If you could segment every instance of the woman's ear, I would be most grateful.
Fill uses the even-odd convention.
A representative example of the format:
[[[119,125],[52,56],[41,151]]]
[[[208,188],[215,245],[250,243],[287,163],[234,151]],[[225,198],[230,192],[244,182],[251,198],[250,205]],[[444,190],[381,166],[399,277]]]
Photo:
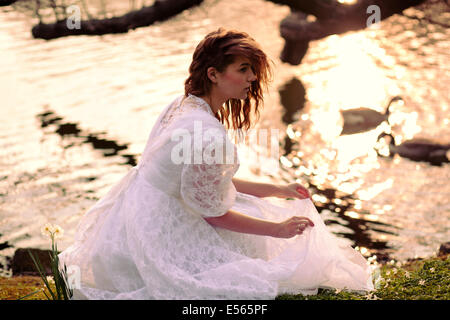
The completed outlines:
[[[207,70],[207,76],[212,83],[217,83],[217,70],[213,67],[209,67]]]

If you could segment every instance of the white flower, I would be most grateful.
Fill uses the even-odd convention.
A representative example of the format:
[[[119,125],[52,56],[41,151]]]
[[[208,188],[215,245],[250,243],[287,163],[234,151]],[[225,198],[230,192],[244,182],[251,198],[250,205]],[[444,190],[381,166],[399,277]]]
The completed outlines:
[[[54,283],[54,281],[53,276],[47,276],[46,278],[48,283]]]
[[[410,274],[407,270],[405,273],[406,278],[410,278]]]
[[[435,268],[430,268],[430,272],[432,272],[432,274],[435,270]]]
[[[395,268],[393,270],[394,275],[397,274],[398,270],[399,269]]]
[[[372,293],[367,294],[365,297],[369,300],[376,300],[380,298],[375,295],[377,294],[375,294],[371,292]]]
[[[420,280],[419,283],[419,285],[425,285],[425,280]]]
[[[343,290],[339,289],[336,289],[335,294],[337,294],[341,292]]]
[[[61,227],[57,225],[53,225],[49,223],[46,223],[41,229],[41,234],[50,238],[53,239],[61,238],[63,235],[64,231]]]
[[[54,227],[54,234],[53,232],[55,239],[60,238],[63,236],[64,232],[64,231],[60,226],[56,225]]]
[[[52,237],[54,231],[53,227],[54,226],[49,223],[46,223],[41,229],[41,234],[50,238]]]

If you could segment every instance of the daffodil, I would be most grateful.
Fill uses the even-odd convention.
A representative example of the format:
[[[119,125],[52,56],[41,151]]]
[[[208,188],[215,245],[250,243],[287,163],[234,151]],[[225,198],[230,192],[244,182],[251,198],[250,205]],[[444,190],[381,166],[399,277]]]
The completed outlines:
[[[49,223],[46,223],[41,229],[41,231],[42,235],[46,236],[52,239],[57,239],[62,237],[64,232],[64,231],[61,227],[57,225],[53,225]]]
[[[53,275],[45,277],[45,272],[41,262],[40,263],[39,257],[35,257],[29,249],[28,251],[47,289],[48,294],[44,291],[45,296],[49,299],[58,300],[62,299],[67,300],[72,297],[73,293],[71,287],[66,285],[67,281],[67,276],[63,270],[62,274],[59,265],[58,253],[56,239],[62,237],[64,230],[60,226],[47,223],[41,229],[41,233],[51,239],[52,244],[52,248],[50,256],[51,262],[50,261]],[[66,270],[66,266],[64,264],[64,270]],[[54,284],[54,286],[50,286],[50,284]]]
[[[50,238],[52,237],[54,229],[53,230],[53,225],[49,224],[51,223],[46,223],[41,229],[41,234]]]
[[[60,226],[56,225],[54,226],[54,230],[53,234],[55,239],[61,238],[63,236],[64,232],[64,231]]]

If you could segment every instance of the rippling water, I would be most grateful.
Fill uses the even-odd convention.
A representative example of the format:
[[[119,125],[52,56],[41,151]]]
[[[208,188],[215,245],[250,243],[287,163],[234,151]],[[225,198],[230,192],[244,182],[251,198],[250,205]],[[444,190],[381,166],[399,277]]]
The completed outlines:
[[[449,31],[437,25],[425,24],[397,15],[382,22],[380,29],[353,32],[313,42],[300,66],[291,66],[278,60],[285,41],[279,36],[279,22],[290,12],[288,8],[260,0],[219,1],[207,0],[200,6],[184,12],[171,20],[118,35],[68,37],[49,41],[32,39],[30,31],[34,21],[25,15],[4,8],[0,9],[1,111],[5,118],[0,124],[0,256],[11,256],[17,247],[49,247],[48,240],[40,236],[40,226],[48,222],[59,224],[66,232],[58,247],[64,249],[71,241],[78,221],[82,214],[137,162],[153,124],[160,111],[177,95],[181,94],[194,48],[206,33],[220,26],[246,31],[258,41],[275,63],[274,81],[265,102],[258,127],[280,129],[281,156],[279,172],[264,170],[264,160],[247,150],[240,152],[241,167],[236,176],[261,181],[290,182],[296,179],[310,188],[316,206],[334,233],[345,238],[365,254],[387,255],[399,259],[433,254],[441,243],[449,240],[450,192],[450,172],[448,163],[438,166],[399,157],[387,158],[378,156],[374,149],[378,135],[384,130],[392,130],[397,143],[415,137],[438,139],[445,143],[450,143],[449,114]],[[389,129],[385,123],[372,130],[356,134],[340,135],[343,125],[342,110],[363,106],[383,113],[389,99],[397,94],[403,97],[403,103],[397,102],[392,105]]]

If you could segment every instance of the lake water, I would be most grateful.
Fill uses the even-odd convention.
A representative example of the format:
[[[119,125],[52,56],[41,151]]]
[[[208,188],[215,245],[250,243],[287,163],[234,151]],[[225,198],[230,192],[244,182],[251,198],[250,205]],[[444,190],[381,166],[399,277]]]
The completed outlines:
[[[450,164],[439,166],[398,157],[382,158],[374,150],[378,134],[388,128],[383,124],[367,132],[340,136],[343,124],[341,110],[364,106],[383,113],[391,96],[400,95],[404,101],[392,104],[390,123],[398,143],[414,137],[435,139],[450,143],[449,51],[449,30],[437,25],[423,23],[400,16],[394,16],[382,22],[380,28],[351,32],[313,42],[299,67],[283,63],[278,59],[285,41],[280,37],[279,22],[291,12],[287,7],[260,0],[208,1],[167,21],[121,34],[100,36],[74,36],[47,41],[31,38],[31,28],[36,21],[24,13],[0,8],[0,109],[4,118],[0,123],[0,255],[4,260],[20,247],[49,248],[50,244],[40,233],[40,227],[48,222],[60,225],[66,232],[58,245],[63,250],[72,240],[77,223],[84,212],[137,162],[153,124],[162,109],[183,91],[183,85],[195,46],[209,32],[221,26],[246,31],[256,39],[274,62],[274,80],[266,97],[258,128],[279,129],[280,165],[278,170],[269,170],[264,155],[256,149],[242,148],[240,154],[241,166],[236,176],[250,180],[280,183],[298,181],[308,186],[316,206],[333,232],[361,250],[367,256],[375,254],[401,260],[416,256],[424,257],[434,254],[441,243],[449,241],[450,193]],[[294,101],[305,100],[295,113],[286,114],[285,103],[280,95],[292,88]]]

